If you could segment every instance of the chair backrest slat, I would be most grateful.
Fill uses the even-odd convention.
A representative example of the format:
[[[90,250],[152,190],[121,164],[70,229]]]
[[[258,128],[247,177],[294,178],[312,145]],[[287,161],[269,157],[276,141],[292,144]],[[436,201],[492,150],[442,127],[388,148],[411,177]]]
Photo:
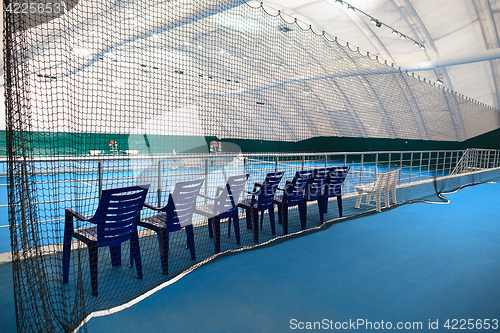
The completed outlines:
[[[333,167],[328,169],[328,173],[326,181],[325,193],[328,197],[341,195],[341,186],[345,179],[350,169],[350,166],[344,166],[340,167]]]
[[[292,181],[286,184],[284,190],[283,202],[289,206],[293,206],[298,204],[304,197],[304,193],[312,175],[312,170],[306,170],[304,171],[297,171]]]
[[[204,181],[204,179],[198,179],[196,180],[176,183],[174,190],[169,196],[169,199],[167,204],[162,210],[167,213],[167,224],[171,225],[179,223],[183,227],[192,223],[192,217],[197,197]]]
[[[283,176],[284,170],[280,172],[268,173],[265,180],[259,190],[259,194],[257,204],[259,210],[266,210],[269,206],[273,204],[273,200],[278,186]]]
[[[101,196],[97,211],[91,221],[97,225],[97,238],[98,246],[109,246],[119,244],[125,240],[129,239],[132,232],[136,230],[138,214],[142,208],[148,191],[149,185],[145,186],[135,186],[123,188],[103,190]]]
[[[323,192],[323,188],[328,176],[328,169],[322,168],[318,169],[312,169],[312,175],[307,186],[305,190],[304,195],[307,201],[313,201],[317,199],[322,196]]]
[[[246,184],[248,178],[250,174],[244,174],[242,175],[232,176],[228,178],[226,185],[224,189],[216,199],[214,203],[214,215],[220,215],[226,213],[231,214],[233,210],[237,208],[238,202],[241,194]],[[220,216],[221,218],[225,218],[227,216]]]

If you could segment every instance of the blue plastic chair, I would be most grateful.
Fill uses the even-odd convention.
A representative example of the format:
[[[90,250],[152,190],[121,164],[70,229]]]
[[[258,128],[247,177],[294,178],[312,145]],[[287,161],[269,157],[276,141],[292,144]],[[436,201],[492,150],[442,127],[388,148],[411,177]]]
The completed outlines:
[[[143,278],[137,226],[140,212],[142,208],[148,191],[149,185],[142,187],[137,186],[122,188],[103,190],[95,215],[89,219],[70,208],[65,210],[65,224],[63,246],[63,283],[68,283],[69,269],[71,250],[71,239],[74,237],[87,245],[89,252],[89,262],[91,278],[92,292],[94,296],[98,296],[98,248],[109,247],[113,266],[121,266],[121,244],[130,239],[131,267],[135,261],[139,280]],[[73,218],[94,224],[95,226],[74,229]]]
[[[317,201],[320,215],[320,220],[323,224],[324,212],[324,200],[323,196],[324,186],[327,180],[328,173],[328,169],[322,168],[320,169],[313,169],[312,174],[306,187],[304,193],[304,199],[305,199],[303,204],[304,216],[307,214],[307,202],[313,201]],[[305,231],[306,225],[306,219],[301,220],[301,229]]]
[[[252,192],[247,192],[252,195],[252,197],[241,201],[237,206],[246,210],[247,229],[253,228],[253,239],[254,243],[258,243],[258,229],[259,231],[258,216],[259,212],[261,212],[260,226],[262,230],[264,211],[268,210],[271,224],[272,234],[275,235],[275,223],[273,199],[279,184],[283,176],[284,172],[276,172],[274,173],[268,173],[263,183],[255,183]]]
[[[241,192],[243,191],[248,178],[250,174],[243,174],[229,177],[225,186],[226,187],[217,187],[216,198],[201,194],[198,196],[214,201],[214,204],[206,204],[195,208],[195,213],[202,215],[208,218],[209,237],[213,238],[215,253],[220,253],[220,220],[223,219],[228,218],[228,238],[230,237],[231,225],[231,219],[233,222],[236,238],[236,243],[240,245],[240,233],[238,211],[238,204]]]
[[[283,191],[283,195],[275,195],[273,202],[278,206],[278,219],[283,228],[283,236],[288,234],[288,207],[298,206],[301,221],[301,225],[305,225],[305,221],[306,217],[304,207],[305,200],[304,197],[304,192],[312,175],[312,170],[306,171],[297,171],[292,181],[287,181],[283,189],[277,188]]]
[[[147,217],[141,219],[138,223],[139,226],[155,231],[158,235],[160,254],[162,273],[168,275],[169,233],[175,232],[185,228],[187,236],[187,246],[190,250],[192,261],[196,260],[195,253],[194,234],[192,222],[192,217],[197,197],[205,179],[199,179],[197,180],[189,181],[177,183],[172,193],[170,193],[167,205],[162,208],[155,207],[145,202],[144,206],[160,213]]]
[[[323,203],[322,206],[324,209],[323,215],[327,213],[328,207],[328,198],[336,196],[337,200],[338,208],[339,212],[339,216],[342,217],[342,185],[350,169],[350,166],[345,166],[341,167],[333,167],[328,169],[328,173],[327,178],[325,183],[325,187],[322,199]]]

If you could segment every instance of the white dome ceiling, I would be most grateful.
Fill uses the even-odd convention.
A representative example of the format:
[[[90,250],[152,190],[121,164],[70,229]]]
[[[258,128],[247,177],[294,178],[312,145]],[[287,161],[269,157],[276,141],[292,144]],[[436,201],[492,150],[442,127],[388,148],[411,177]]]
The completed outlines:
[[[370,56],[377,56],[381,59],[428,79],[435,81],[441,80],[447,88],[496,108],[500,107],[500,45],[498,27],[500,27],[500,1],[493,0],[349,0],[344,5],[338,0],[264,0],[263,5],[268,12],[275,14],[279,9],[285,18],[289,16],[291,22],[295,17],[301,27],[306,28],[310,25],[315,32],[319,33],[323,31],[331,38],[337,37],[344,45],[347,41],[352,48],[359,47],[361,52],[369,52]],[[392,28],[409,37],[406,41],[394,34]],[[381,28],[371,23],[371,17],[382,23]],[[425,50],[415,46],[413,40],[425,45]],[[250,1],[250,5],[259,6],[262,2]],[[348,8],[347,3],[358,10]]]

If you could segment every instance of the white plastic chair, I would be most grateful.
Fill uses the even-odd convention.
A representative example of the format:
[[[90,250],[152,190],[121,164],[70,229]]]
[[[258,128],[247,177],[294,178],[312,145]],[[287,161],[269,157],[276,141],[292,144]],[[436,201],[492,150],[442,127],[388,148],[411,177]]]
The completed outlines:
[[[358,190],[358,197],[354,208],[360,208],[360,204],[376,207],[376,212],[381,212],[381,207],[382,193],[384,193],[384,207],[389,207],[391,198],[389,195],[390,191],[392,195],[392,200],[393,204],[397,203],[396,198],[396,187],[399,173],[399,169],[388,172],[379,174],[376,179],[375,182],[364,185],[355,186],[354,189]],[[362,196],[366,194],[366,198],[364,204],[362,201]],[[375,200],[375,204],[370,203]],[[374,197],[372,200],[372,196]]]

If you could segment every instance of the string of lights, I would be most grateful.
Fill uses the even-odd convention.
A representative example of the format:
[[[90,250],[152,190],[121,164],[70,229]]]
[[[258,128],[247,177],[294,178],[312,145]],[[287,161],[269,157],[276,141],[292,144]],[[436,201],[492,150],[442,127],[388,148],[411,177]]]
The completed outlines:
[[[341,0],[336,0],[334,1],[342,5],[347,6],[347,8],[353,11],[358,12],[368,17],[373,24],[380,28],[380,27],[384,26],[390,29],[391,29],[393,34],[398,36],[402,39],[412,41],[414,44],[416,46],[423,50],[425,50],[425,46],[421,43],[414,39],[402,33],[390,26],[382,22],[376,18],[372,16],[353,6],[345,1]]]

